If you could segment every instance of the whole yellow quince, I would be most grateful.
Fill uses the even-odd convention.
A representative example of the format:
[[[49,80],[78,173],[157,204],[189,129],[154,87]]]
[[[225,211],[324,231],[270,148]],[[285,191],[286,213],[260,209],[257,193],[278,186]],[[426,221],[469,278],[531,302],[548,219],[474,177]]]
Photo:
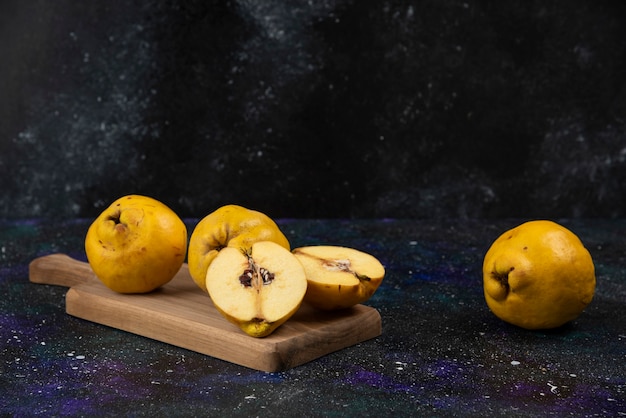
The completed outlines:
[[[219,208],[202,219],[195,227],[189,240],[188,258],[189,272],[193,280],[202,290],[207,291],[206,278],[208,268],[221,249],[228,247],[233,247],[242,251],[249,251],[254,243],[262,241],[272,241],[290,251],[290,243],[274,221],[266,215],[260,212],[236,205],[226,205]]]
[[[111,290],[121,293],[144,293],[149,292],[169,282],[179,270],[184,261],[187,248],[187,230],[185,225],[175,212],[161,202],[149,197],[138,195],[127,195],[116,200],[96,218],[89,228],[85,240],[85,248],[88,261],[96,276]]]
[[[487,304],[493,313],[502,320],[526,329],[546,329],[558,327],[578,317],[591,301],[594,295],[596,282],[594,265],[590,254],[576,235],[566,228],[554,222],[546,220],[537,220],[524,223],[506,232],[496,239],[485,255],[483,266],[483,276],[484,294]]]

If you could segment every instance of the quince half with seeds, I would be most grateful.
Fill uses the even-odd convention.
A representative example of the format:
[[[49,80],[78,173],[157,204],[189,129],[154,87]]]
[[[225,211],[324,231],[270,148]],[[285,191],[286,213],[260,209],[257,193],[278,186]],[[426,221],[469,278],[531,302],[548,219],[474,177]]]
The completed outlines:
[[[307,280],[302,266],[294,255],[282,246],[270,241],[260,241],[252,244],[249,248],[241,249],[230,247],[223,248],[209,265],[206,276],[206,288],[216,308],[227,320],[240,327],[245,333],[254,337],[266,337],[289,319],[301,306],[307,287]]]
[[[305,301],[316,308],[324,310],[334,310],[348,308],[366,301],[372,296],[381,284],[385,274],[385,269],[378,259],[367,253],[351,248],[328,245],[298,247],[292,251],[304,268],[308,284]]]
[[[253,243],[261,241],[273,241],[289,251],[291,245],[276,223],[264,213],[236,205],[227,205],[219,208],[202,219],[195,227],[189,240],[188,259],[189,272],[193,280],[200,288],[206,292],[206,276],[208,268],[220,251],[227,247],[232,247],[238,250],[248,251]]]

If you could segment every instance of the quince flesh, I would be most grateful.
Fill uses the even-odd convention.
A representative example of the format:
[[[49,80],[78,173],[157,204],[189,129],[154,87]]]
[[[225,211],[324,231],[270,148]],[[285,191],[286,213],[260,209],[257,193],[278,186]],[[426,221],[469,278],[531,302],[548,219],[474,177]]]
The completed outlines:
[[[222,249],[209,266],[206,275],[206,288],[217,310],[229,321],[240,327],[245,333],[254,337],[264,337],[269,335],[292,316],[301,305],[307,286],[307,281],[302,267],[294,255],[282,246],[270,241],[261,241],[253,244],[246,250],[229,247]]]
[[[221,250],[227,247],[231,247],[241,250],[249,250],[253,243],[261,241],[272,241],[289,250],[290,245],[287,239],[273,220],[263,213],[236,205],[227,205],[221,207],[208,215],[199,222],[194,229],[189,241],[188,258],[189,272],[193,280],[202,290],[207,291],[205,280],[208,268]]]
[[[352,248],[328,245],[295,248],[293,253],[303,265],[308,283],[305,301],[317,309],[328,310],[345,309],[366,301],[373,295],[383,280],[385,273],[384,267],[376,258],[369,254]]]

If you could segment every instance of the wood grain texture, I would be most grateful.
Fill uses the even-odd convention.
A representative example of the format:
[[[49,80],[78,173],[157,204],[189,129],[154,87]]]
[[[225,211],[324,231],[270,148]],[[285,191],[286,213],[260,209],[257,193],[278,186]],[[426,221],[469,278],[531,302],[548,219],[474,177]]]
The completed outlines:
[[[95,274],[88,263],[82,262],[74,259],[64,254],[52,254],[46,256],[40,257],[33,260],[29,263],[29,280],[34,283],[56,285],[70,287],[89,281],[97,281]]]
[[[256,338],[246,335],[236,326],[230,323],[215,309],[209,296],[198,288],[189,275],[187,265],[183,265],[172,281],[153,292],[146,294],[119,294],[108,289],[98,280],[88,264],[61,254],[54,254],[35,259],[30,263],[29,276],[32,283],[59,285],[69,287],[66,297],[66,311],[70,315],[191,350],[254,369],[270,372],[282,371],[305,363],[325,355],[378,336],[382,333],[382,323],[380,315],[376,309],[361,305],[339,312],[323,312],[304,304],[295,315],[268,337]]]

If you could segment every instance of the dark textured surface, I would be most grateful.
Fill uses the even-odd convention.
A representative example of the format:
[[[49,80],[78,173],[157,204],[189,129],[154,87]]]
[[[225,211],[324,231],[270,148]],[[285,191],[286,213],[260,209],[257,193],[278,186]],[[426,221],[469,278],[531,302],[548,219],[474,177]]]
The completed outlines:
[[[341,218],[350,217],[626,217],[626,7],[622,1],[491,2],[479,1],[185,1],[105,2],[6,0],[0,4],[0,168],[0,217],[94,217],[109,203],[126,193],[144,193],[163,201],[185,217],[201,217],[224,203],[237,203],[256,208],[276,217]]]
[[[618,416],[626,414],[626,255],[623,244],[626,221],[560,221],[582,239],[595,261],[598,285],[594,300],[578,319],[559,329],[547,332],[530,332],[507,325],[489,313],[482,295],[481,267],[483,254],[498,235],[519,222],[511,220],[489,221],[402,221],[278,220],[293,246],[327,243],[351,246],[375,254],[387,268],[386,280],[368,304],[380,310],[383,321],[383,335],[282,373],[263,373],[65,315],[65,288],[28,283],[28,263],[35,257],[59,251],[84,260],[83,242],[89,220],[0,222],[0,342],[0,415],[29,416],[97,415],[124,416],[502,416]]]

